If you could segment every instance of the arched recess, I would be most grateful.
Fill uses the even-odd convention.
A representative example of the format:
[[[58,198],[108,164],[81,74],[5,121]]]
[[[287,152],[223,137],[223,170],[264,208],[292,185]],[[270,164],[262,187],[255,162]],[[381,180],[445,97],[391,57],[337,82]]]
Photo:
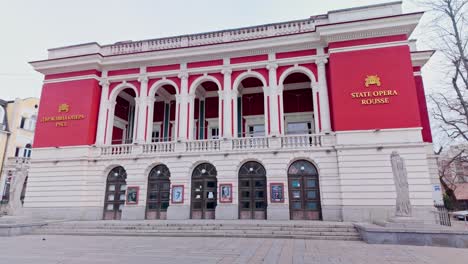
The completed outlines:
[[[150,88],[149,93],[149,97],[151,100],[149,107],[146,137],[147,141],[154,142],[161,142],[172,141],[176,139],[177,116],[177,106],[176,97],[178,94],[179,89],[176,83],[171,80],[163,79],[154,83]]]
[[[234,81],[233,88],[237,93],[237,98],[233,98],[233,117],[234,137],[263,137],[268,135],[269,121],[267,117],[268,110],[267,97],[264,92],[267,86],[267,82],[263,76],[259,73],[254,71],[250,71],[240,74]]]
[[[163,164],[159,164],[154,167],[148,174],[147,196],[146,213],[146,219],[167,219],[167,208],[169,207],[170,195],[170,172],[168,167]]]
[[[313,72],[306,68],[301,66],[296,66],[288,69],[280,76],[279,82],[281,100],[280,98],[280,126],[283,134],[294,135],[304,135],[316,133],[319,133],[318,101],[317,100],[318,96],[317,92],[312,88],[316,86],[316,80]]]
[[[292,220],[321,220],[322,218],[320,193],[319,180],[319,176],[317,168],[310,162],[306,160],[296,160],[288,167],[288,188],[289,196],[290,218]]]
[[[107,177],[105,195],[104,201],[104,205],[103,220],[120,220],[121,218],[122,210],[124,206],[126,198],[125,196],[126,192],[126,180],[127,174],[125,170],[122,166],[117,166],[110,170]]]
[[[124,82],[116,86],[112,91],[109,98],[110,106],[111,105],[109,123],[107,133],[109,136],[106,143],[115,144],[130,144],[134,142],[136,134],[136,120],[138,111],[136,101],[138,94],[138,90],[133,84]]]
[[[217,204],[217,171],[215,167],[210,163],[202,163],[195,167],[192,173],[191,188],[191,212],[190,214],[192,219],[215,219],[215,211]]]
[[[190,108],[189,139],[194,140],[218,139],[222,136],[221,134],[223,122],[222,97],[218,96],[222,91],[222,87],[219,81],[212,76],[207,75],[205,76],[201,76],[195,80],[190,87],[189,98]]]
[[[238,177],[239,182],[238,187],[239,215],[240,219],[267,219],[267,188],[266,171],[263,165],[255,161],[247,161],[239,168]]]

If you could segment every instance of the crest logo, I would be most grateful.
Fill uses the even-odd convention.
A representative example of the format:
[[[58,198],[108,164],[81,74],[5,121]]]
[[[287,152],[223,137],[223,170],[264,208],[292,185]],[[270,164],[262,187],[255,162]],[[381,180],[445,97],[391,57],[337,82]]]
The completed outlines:
[[[377,85],[379,88],[381,85],[380,77],[377,75],[368,75],[365,80],[365,86],[368,87],[371,85]]]
[[[69,105],[64,103],[62,104],[60,104],[58,108],[58,112],[60,113],[63,112],[68,113],[69,111]]]

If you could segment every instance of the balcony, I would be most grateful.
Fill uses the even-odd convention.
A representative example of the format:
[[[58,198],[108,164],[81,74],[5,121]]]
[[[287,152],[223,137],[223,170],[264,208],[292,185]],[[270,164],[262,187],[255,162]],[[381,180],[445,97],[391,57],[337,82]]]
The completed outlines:
[[[309,134],[307,135],[288,135],[277,137],[255,137],[224,139],[196,140],[181,142],[159,142],[143,144],[128,144],[114,145],[98,147],[98,151],[97,156],[104,157],[123,157],[139,155],[159,155],[179,153],[205,153],[228,152],[257,151],[263,151],[298,150],[302,150],[334,146],[335,137],[331,134],[326,135],[322,134]]]

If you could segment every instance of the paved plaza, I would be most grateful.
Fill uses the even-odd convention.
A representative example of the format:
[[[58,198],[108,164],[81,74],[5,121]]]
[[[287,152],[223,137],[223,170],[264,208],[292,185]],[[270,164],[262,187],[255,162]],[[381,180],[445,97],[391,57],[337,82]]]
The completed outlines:
[[[320,240],[266,239],[226,238],[156,237],[94,236],[32,236],[4,237],[0,240],[0,263],[29,264],[72,264],[95,263],[99,264],[116,263],[132,263],[136,264],[155,263],[294,263],[334,263],[357,264],[369,263],[388,264],[445,263],[449,264],[466,263],[468,256],[468,250],[451,248],[384,245],[369,245],[363,242],[328,241]]]

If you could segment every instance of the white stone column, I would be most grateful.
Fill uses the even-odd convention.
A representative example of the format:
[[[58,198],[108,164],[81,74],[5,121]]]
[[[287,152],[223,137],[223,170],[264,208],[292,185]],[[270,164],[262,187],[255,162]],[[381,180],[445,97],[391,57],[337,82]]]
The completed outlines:
[[[218,92],[218,122],[219,134],[219,138],[224,137],[225,133],[226,133],[225,128],[226,121],[224,105],[226,104],[226,100],[225,91],[221,90],[219,91]],[[211,131],[207,131],[206,139],[207,138],[208,139],[209,138],[208,135],[210,132]],[[223,131],[223,133],[220,132]],[[206,105],[205,108],[206,110]],[[206,117],[206,112],[205,115]]]
[[[133,141],[140,144],[145,143],[145,129],[147,122],[146,113],[148,105],[147,106],[148,101],[148,97],[147,93],[148,87],[148,79],[146,75],[141,75],[138,79],[140,83],[140,96],[136,102],[135,113],[135,117],[137,117],[136,130],[136,140]]]
[[[189,117],[187,116],[188,102],[188,73],[186,72],[181,72],[178,76],[181,80],[181,91],[179,103],[180,107],[179,120],[179,132],[177,136],[178,140],[187,140],[187,131],[188,127],[187,124],[187,120]]]
[[[108,114],[107,123],[105,144],[109,145],[112,144],[112,135],[114,123],[114,119],[116,102],[115,101],[113,102],[109,102],[108,105]]]
[[[106,130],[106,119],[107,113],[109,106],[109,102],[108,98],[109,94],[109,86],[110,84],[107,78],[103,78],[100,82],[101,87],[101,96],[100,101],[98,121],[96,135],[96,140],[95,144],[98,145],[102,145],[105,143],[104,141]]]
[[[235,137],[232,132],[232,118],[235,118],[232,113],[236,111],[231,111],[232,91],[232,83],[231,85],[232,78],[231,80],[232,69],[229,68],[225,68],[221,71],[224,76],[223,90],[224,92],[224,116],[223,137],[226,138],[231,138]]]
[[[156,98],[147,97],[146,100],[146,104],[148,108],[148,116],[146,119],[147,127],[145,142],[149,142],[148,143],[152,142],[153,123],[154,113],[154,105]]]
[[[181,103],[181,95],[177,94],[175,96],[175,117],[174,127],[175,125],[174,131],[174,135],[172,135],[172,139],[173,141],[177,141],[179,138],[178,132],[179,126],[179,118],[180,114],[179,111],[179,107]]]
[[[188,95],[187,96],[187,103],[189,111],[189,116],[187,117],[189,121],[188,124],[189,124],[187,128],[188,132],[188,140],[194,140],[194,133],[195,123],[194,119],[195,103],[195,96],[194,94],[190,94]]]
[[[287,134],[286,133],[285,129],[286,125],[285,126],[284,109],[284,104],[283,97],[284,85],[279,85],[277,91],[278,92],[277,94],[279,97],[279,104],[278,108],[279,114],[280,130],[280,134],[283,135]]]
[[[269,104],[270,112],[270,135],[275,136],[280,136],[279,127],[280,124],[278,116],[279,109],[278,106],[278,94],[277,75],[277,71],[278,65],[275,63],[269,63],[266,68],[269,70],[269,88],[270,92],[269,97],[270,106]]]
[[[317,97],[318,93],[318,85],[313,85],[312,88],[313,109],[314,121],[314,133],[318,134],[319,132],[320,134],[319,121],[319,110]]]
[[[271,89],[268,87],[264,87],[263,91],[264,97],[264,120],[265,136],[269,136],[270,132],[269,134],[268,128],[269,116],[268,106],[269,96],[271,92]],[[246,134],[250,131],[245,130]],[[270,114],[270,119],[271,119],[271,115]],[[271,121],[270,120],[270,125],[271,123]]]
[[[230,98],[229,107],[231,110],[231,101],[232,103],[232,110],[230,113],[229,118],[229,122],[232,124],[232,128],[230,124],[231,130],[232,131],[234,131],[233,135],[233,138],[238,138],[238,114],[239,116],[238,109],[238,98],[239,94],[238,90],[234,89],[235,90],[231,90],[230,94]],[[231,122],[231,117],[233,121],[232,123]]]
[[[326,133],[331,131],[330,113],[329,102],[328,90],[327,85],[325,65],[328,61],[326,58],[321,58],[316,61],[318,72],[319,97],[320,108],[320,112],[321,126],[322,130],[321,131]]]
[[[135,104],[133,116],[134,119],[133,124],[133,130],[132,139],[132,143],[136,143],[138,142],[137,140],[138,136],[137,134],[139,130],[139,126],[140,122],[139,123],[140,118],[139,114],[141,107],[141,99],[142,98],[138,97],[136,98],[135,99]]]

